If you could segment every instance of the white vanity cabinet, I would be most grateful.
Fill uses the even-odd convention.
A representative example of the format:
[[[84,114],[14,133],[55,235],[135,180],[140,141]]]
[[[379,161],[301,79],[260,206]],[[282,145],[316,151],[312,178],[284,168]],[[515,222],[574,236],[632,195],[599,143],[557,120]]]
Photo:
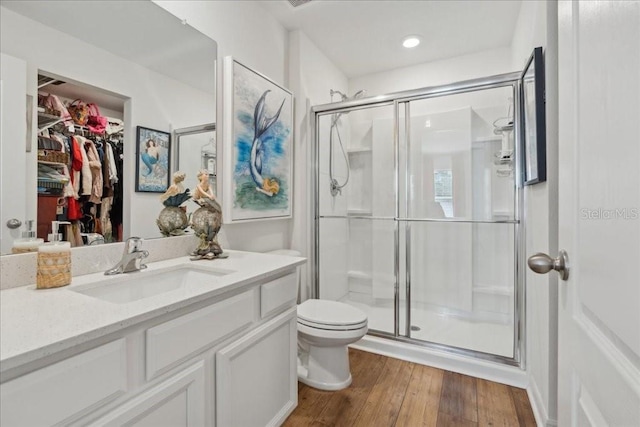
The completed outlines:
[[[296,275],[294,269],[284,273],[246,284],[216,297],[163,314],[115,334],[105,337],[93,348],[48,364],[44,358],[39,368],[4,382],[0,387],[2,395],[1,426],[6,427],[34,425],[151,426],[255,426],[280,425],[297,405],[296,354],[297,350],[296,313]]]
[[[276,426],[282,423],[297,404],[297,351],[286,354],[279,349],[286,348],[297,348],[297,311],[294,307],[283,314],[220,350],[216,355],[216,426],[221,427],[254,426]]]

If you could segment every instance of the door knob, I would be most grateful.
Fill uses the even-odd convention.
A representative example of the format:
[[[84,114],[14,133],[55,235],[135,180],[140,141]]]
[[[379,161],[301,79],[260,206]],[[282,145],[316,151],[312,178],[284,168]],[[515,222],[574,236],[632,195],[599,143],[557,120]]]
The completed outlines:
[[[531,270],[537,273],[542,274],[548,273],[549,271],[554,270],[559,273],[562,280],[566,281],[569,277],[568,255],[565,250],[560,250],[558,257],[554,259],[544,253],[537,253],[528,258],[528,265]]]
[[[15,229],[19,228],[22,224],[22,222],[18,219],[14,218],[7,220],[6,226],[11,229]]]

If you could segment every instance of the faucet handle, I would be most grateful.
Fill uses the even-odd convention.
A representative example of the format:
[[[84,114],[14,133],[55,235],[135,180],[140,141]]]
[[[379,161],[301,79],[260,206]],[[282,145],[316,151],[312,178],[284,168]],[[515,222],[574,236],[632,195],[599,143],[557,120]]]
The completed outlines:
[[[138,251],[140,249],[143,239],[139,237],[130,237],[126,240],[125,245],[125,253],[130,253]]]

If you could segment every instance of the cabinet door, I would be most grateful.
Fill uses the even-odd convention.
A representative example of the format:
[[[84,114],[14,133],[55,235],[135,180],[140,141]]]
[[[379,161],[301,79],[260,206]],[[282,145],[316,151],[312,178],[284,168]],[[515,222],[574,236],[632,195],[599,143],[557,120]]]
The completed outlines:
[[[297,379],[296,368],[297,332],[296,311],[294,307],[218,352],[216,356],[216,418],[218,427],[234,426],[257,427],[280,425],[297,405]]]
[[[205,375],[204,362],[200,361],[143,393],[101,418],[90,424],[94,426],[127,426],[150,427],[197,427],[205,425]]]

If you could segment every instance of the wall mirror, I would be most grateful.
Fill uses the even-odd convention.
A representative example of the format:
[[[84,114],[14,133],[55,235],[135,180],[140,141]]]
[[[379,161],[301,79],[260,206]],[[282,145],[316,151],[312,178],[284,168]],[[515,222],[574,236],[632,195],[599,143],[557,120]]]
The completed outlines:
[[[546,140],[545,101],[545,73],[542,47],[536,47],[532,53],[521,75],[521,90],[523,125],[522,130],[523,152],[523,181],[526,186],[546,181]]]
[[[28,105],[28,96],[36,103],[40,94],[54,94],[66,103],[78,99],[99,105],[102,115],[122,120],[121,136],[122,158],[122,210],[121,227],[115,241],[134,235],[149,238],[162,237],[154,220],[162,208],[157,194],[135,192],[136,127],[141,126],[170,133],[177,129],[194,128],[208,122],[207,141],[215,144],[216,94],[217,43],[151,1],[78,2],[74,1],[0,1],[2,70],[2,149],[0,190],[3,198],[1,219],[2,241],[0,254],[10,254],[13,240],[21,235],[26,227],[10,228],[5,224],[13,217],[21,222],[40,219],[38,168],[42,163],[38,153],[38,131],[46,126],[35,105]],[[196,172],[203,167],[199,146],[197,151],[185,150],[179,154],[184,165],[190,165],[189,155],[198,156],[191,161],[198,167],[184,166],[189,179],[195,179]],[[34,108],[29,129],[25,117],[30,106]],[[61,209],[54,206],[54,216],[64,220],[65,216],[57,217]],[[85,131],[76,126],[75,133],[83,136]],[[24,143],[16,144],[15,140],[26,141],[26,150]]]
[[[198,182],[197,175],[197,171],[203,170],[207,170],[209,177],[209,184],[215,195],[217,195],[217,158],[216,127],[215,123],[207,124],[178,129],[174,130],[174,150],[172,154],[172,172],[181,171],[187,174],[184,183],[185,188],[190,189],[192,194]]]

